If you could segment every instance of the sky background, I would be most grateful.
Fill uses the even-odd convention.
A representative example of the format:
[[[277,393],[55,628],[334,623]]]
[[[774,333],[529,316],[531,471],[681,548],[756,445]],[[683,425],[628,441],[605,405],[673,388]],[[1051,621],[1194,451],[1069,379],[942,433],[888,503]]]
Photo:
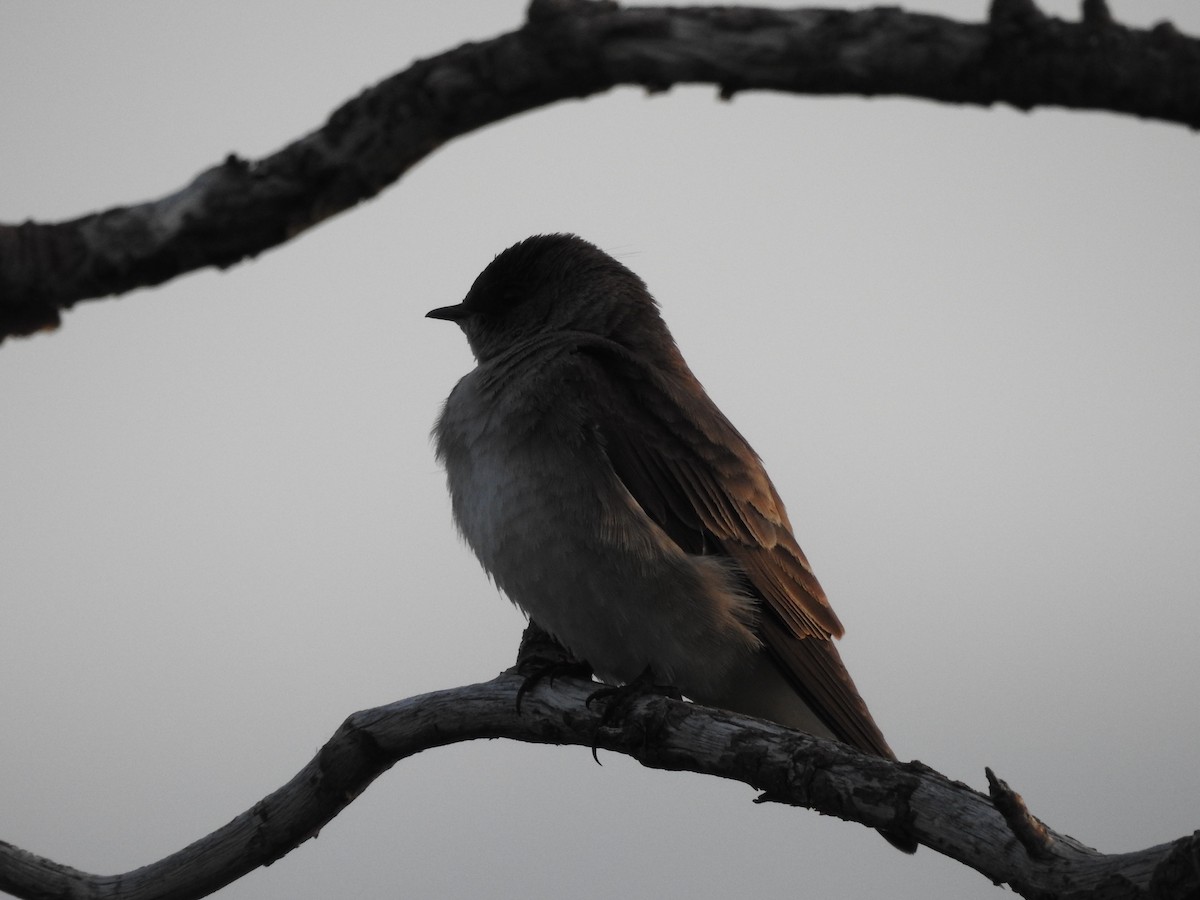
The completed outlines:
[[[647,280],[695,373],[764,459],[847,633],[841,652],[893,748],[981,789],[989,764],[1053,827],[1108,852],[1139,849],[1200,828],[1198,596],[1200,592],[1200,302],[1200,139],[1183,128],[1100,113],[964,108],[907,100],[741,94],[730,104],[704,86],[649,97],[634,88],[534,112],[451,142],[377,199],[229,272],[206,271],[68,313],[61,331],[0,345],[0,839],[81,869],[112,874],[152,862],[216,828],[292,777],[351,711],[491,677],[511,663],[523,624],[458,540],[427,434],[445,395],[473,363],[458,329],[422,318],[429,308],[457,302],[493,254],[531,233],[573,230],[617,256]],[[753,804],[750,788],[573,749],[482,741],[433,751],[395,766],[313,841],[220,893],[233,898],[745,896],[995,899],[1003,889],[927,849],[905,858],[868,830],[786,807]],[[257,158],[318,127],[335,106],[414,60],[518,26],[519,2],[142,2],[0,5],[0,221],[61,220],[170,193],[231,152]],[[1200,34],[1200,4],[1112,0],[1115,15],[1140,26],[1167,17]],[[910,4],[910,8],[981,19],[982,1]],[[1074,2],[1044,5],[1074,18]]]

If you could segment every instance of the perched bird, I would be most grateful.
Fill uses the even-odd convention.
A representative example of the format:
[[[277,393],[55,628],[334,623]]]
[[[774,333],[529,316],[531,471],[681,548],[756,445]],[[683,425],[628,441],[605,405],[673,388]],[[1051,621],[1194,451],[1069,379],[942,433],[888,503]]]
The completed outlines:
[[[753,449],[711,400],[686,364],[643,281],[620,262],[573,234],[533,236],[503,251],[479,274],[462,303],[429,311],[428,317],[456,322],[465,334],[478,365],[455,385],[434,428],[437,455],[445,468],[456,524],[483,566],[508,597],[606,682],[624,684],[648,672],[656,684],[673,686],[695,701],[764,718],[894,759],[832,643],[843,630],[795,539],[784,506]]]

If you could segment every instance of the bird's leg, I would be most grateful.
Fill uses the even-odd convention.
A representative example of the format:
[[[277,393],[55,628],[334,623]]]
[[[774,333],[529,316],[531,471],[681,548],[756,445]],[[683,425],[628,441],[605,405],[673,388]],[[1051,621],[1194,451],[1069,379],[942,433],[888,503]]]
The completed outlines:
[[[593,672],[589,665],[576,659],[550,635],[531,620],[521,638],[516,665],[517,671],[524,679],[516,694],[516,708],[519,715],[524,696],[542,681],[548,678],[552,686],[555,677],[568,676],[591,680]]]
[[[633,701],[646,695],[661,696],[676,700],[682,700],[682,693],[674,686],[657,683],[649,666],[636,678],[619,686],[606,685],[593,692],[586,700],[586,705],[590,708],[594,701],[604,702],[604,709],[593,736],[592,751],[593,757],[598,764],[597,745],[600,730],[611,725],[620,717]]]

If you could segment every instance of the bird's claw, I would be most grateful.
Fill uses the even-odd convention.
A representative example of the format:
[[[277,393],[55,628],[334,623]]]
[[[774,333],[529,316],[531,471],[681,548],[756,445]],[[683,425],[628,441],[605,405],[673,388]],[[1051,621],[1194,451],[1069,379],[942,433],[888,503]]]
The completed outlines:
[[[516,693],[516,712],[520,714],[523,697],[544,680],[548,679],[552,686],[556,677],[577,677],[587,681],[592,679],[592,670],[590,666],[576,659],[551,636],[531,621],[523,634],[516,665],[517,671],[524,679]]]
[[[611,726],[629,707],[631,703],[644,696],[663,696],[671,699],[682,700],[682,695],[676,687],[657,683],[649,667],[636,678],[619,686],[606,685],[596,690],[584,701],[589,710],[594,702],[603,702],[604,708],[594,731],[591,749],[594,760],[599,764],[598,753],[598,742],[601,729]]]
[[[518,673],[523,676],[523,680],[516,693],[516,711],[520,715],[523,697],[544,680],[548,680],[552,687],[556,677],[574,677],[589,681],[593,674],[590,666],[574,659],[560,660],[528,659],[518,665]]]

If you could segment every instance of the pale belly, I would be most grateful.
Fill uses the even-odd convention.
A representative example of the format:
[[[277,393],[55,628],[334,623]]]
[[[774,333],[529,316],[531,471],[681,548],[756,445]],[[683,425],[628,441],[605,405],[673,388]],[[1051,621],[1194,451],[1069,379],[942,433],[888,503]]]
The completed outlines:
[[[469,433],[451,418],[454,410],[449,406],[439,432],[439,450],[447,469],[455,518],[464,537],[505,595],[607,681],[629,681],[649,668],[658,682],[676,685],[687,695],[708,694],[753,654],[758,644],[746,623],[748,601],[738,593],[725,564],[717,558],[687,556],[652,524],[616,479],[598,446],[546,433],[509,443],[495,434]]]

